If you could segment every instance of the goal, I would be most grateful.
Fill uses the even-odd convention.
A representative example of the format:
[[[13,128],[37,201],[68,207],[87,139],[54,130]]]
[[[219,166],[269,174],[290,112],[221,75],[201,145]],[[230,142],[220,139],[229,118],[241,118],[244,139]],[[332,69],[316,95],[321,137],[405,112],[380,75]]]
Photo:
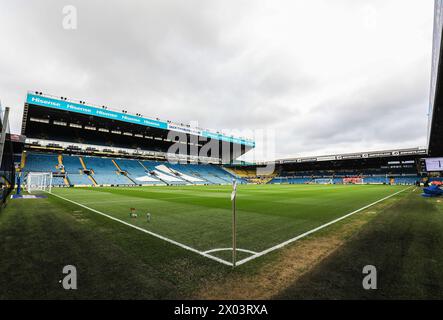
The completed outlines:
[[[52,182],[53,178],[52,173],[44,172],[31,172],[27,174],[27,179],[26,188],[27,192],[31,193],[35,191],[43,191],[51,193],[52,189]]]
[[[316,178],[315,180],[314,178],[314,183],[317,184],[333,184],[333,179],[327,178]]]

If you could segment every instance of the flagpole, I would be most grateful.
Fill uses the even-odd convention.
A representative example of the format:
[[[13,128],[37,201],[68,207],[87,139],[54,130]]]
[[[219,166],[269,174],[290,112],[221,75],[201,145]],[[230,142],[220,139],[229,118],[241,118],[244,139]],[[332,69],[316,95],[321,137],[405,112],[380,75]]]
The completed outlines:
[[[235,179],[233,181],[233,191],[231,196],[232,204],[232,249],[233,247],[232,254],[232,263],[233,267],[236,267],[236,195],[237,183]]]
[[[232,234],[233,246],[233,257],[232,255],[233,263],[233,267],[237,266],[236,265],[236,200],[234,196],[233,204],[233,208],[232,225],[232,230],[233,236]]]

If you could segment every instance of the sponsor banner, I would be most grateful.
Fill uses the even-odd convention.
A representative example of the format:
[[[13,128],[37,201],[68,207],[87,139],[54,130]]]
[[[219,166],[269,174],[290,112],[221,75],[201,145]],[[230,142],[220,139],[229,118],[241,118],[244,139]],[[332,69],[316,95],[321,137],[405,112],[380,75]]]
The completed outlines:
[[[338,161],[339,160],[354,159],[358,159],[362,158],[362,154],[352,154],[350,155],[343,155],[337,156]]]
[[[300,159],[297,159],[297,162],[313,162],[317,161],[317,158],[304,158]]]
[[[396,155],[395,152],[387,151],[387,152],[371,153],[368,154],[368,157],[387,157],[393,155],[395,156]]]
[[[162,121],[130,115],[114,111],[88,105],[81,104],[34,94],[28,93],[26,101],[29,104],[52,108],[67,111],[115,120],[141,125],[162,129],[186,133],[237,144],[242,144],[248,146],[255,147],[255,142],[205,131],[190,127],[173,124]]]
[[[47,198],[47,196],[39,195],[21,195],[13,194],[12,196],[11,194],[11,199],[38,199]]]
[[[27,94],[27,103],[30,104],[53,108],[55,109],[74,112],[88,115],[132,123],[152,127],[164,129],[168,127],[166,122],[159,121],[146,118],[133,116],[113,111],[91,106],[75,103],[68,101],[60,100],[32,94]]]
[[[323,157],[319,157],[318,156],[317,161],[329,161],[336,160],[336,157],[334,156],[321,156]]]
[[[202,131],[202,136],[205,137],[222,141],[229,142],[237,144],[241,144],[252,147],[255,147],[255,142],[229,136],[227,136],[220,134],[214,133],[207,131]]]
[[[399,154],[402,155],[407,155],[422,154],[426,154],[427,152],[427,150],[426,149],[422,149],[420,150],[412,150],[400,151]]]
[[[168,130],[170,130],[184,133],[201,136],[202,135],[201,130],[200,130],[190,127],[181,126],[173,124],[168,124]]]
[[[404,150],[393,150],[376,152],[353,154],[345,154],[333,156],[323,156],[307,158],[284,159],[280,161],[280,163],[309,162],[329,161],[340,160],[347,160],[369,158],[377,158],[397,156],[418,155],[423,154],[427,154],[427,149],[412,149],[408,150],[406,149]]]

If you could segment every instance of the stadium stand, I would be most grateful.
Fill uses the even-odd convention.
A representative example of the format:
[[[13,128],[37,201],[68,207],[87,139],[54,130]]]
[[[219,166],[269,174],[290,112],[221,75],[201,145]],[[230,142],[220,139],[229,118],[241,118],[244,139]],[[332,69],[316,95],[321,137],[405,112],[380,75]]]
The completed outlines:
[[[88,157],[81,157],[86,167],[86,169],[91,171],[92,178],[100,185],[134,185],[133,181],[124,175],[120,173],[110,158]]]
[[[141,161],[141,163],[145,168],[149,175],[167,184],[182,185],[189,184],[184,180],[176,176],[169,173],[170,172],[165,172],[164,167],[164,163],[155,161]]]
[[[52,172],[56,171],[56,167],[58,163],[57,155],[55,154],[32,154],[32,153],[27,155],[27,158],[24,172]]]
[[[260,175],[262,176],[257,175],[257,170],[256,168],[250,169],[244,168],[238,167],[240,168],[232,167],[226,167],[225,170],[226,170],[233,175],[245,182],[243,183],[265,184],[269,183],[277,174],[273,172],[273,173],[265,175]]]
[[[83,172],[83,168],[79,158],[79,156],[63,155],[62,161],[64,169],[67,174],[67,178],[69,185],[93,185],[93,183],[88,177],[88,175]]]
[[[234,178],[240,183],[284,183],[293,184],[326,183],[341,184],[345,183],[402,184],[411,184],[424,179],[427,174],[421,168],[420,161],[427,153],[427,149],[419,148],[399,149],[309,157],[278,159],[271,162],[275,167],[274,173],[265,175],[257,174],[259,167],[267,163],[256,164],[235,160],[256,146],[254,141],[240,137],[226,136],[219,132],[197,128],[190,130],[188,125],[157,119],[146,119],[138,115],[128,116],[126,112],[112,111],[113,118],[102,111],[104,107],[79,101],[36,92],[28,92],[22,124],[23,147],[20,151],[25,150],[20,158],[19,153],[14,155],[20,163],[19,169],[25,173],[32,172],[53,172],[54,185],[66,186],[135,185],[176,185],[231,184]],[[190,132],[187,136],[199,139],[203,137],[216,144],[219,150],[236,150],[225,154],[207,152],[203,155],[187,154],[192,142],[183,150],[170,154],[170,147],[176,143],[167,137],[170,132]],[[178,160],[191,163],[187,164],[168,162],[172,156]],[[202,151],[204,146],[197,144],[197,151]],[[222,148],[225,143],[229,143],[229,148]]]
[[[271,184],[280,184],[284,183],[291,184],[306,184],[311,182],[312,180],[312,178],[294,177],[275,177],[270,181],[268,182]]]
[[[142,185],[165,185],[165,183],[156,177],[149,174],[144,166],[138,160],[132,159],[116,159],[115,161],[119,166],[122,170],[126,172],[128,177],[137,184]]]
[[[284,183],[289,184],[304,184],[315,183],[315,180],[323,179],[328,180],[331,178],[333,184],[343,184],[345,179],[349,183],[376,184],[393,184],[408,185],[412,185],[421,180],[421,179],[418,175],[410,176],[388,176],[384,175],[382,176],[378,176],[338,177],[330,178],[332,177],[317,177],[313,178],[303,177],[275,177],[268,183],[273,184],[280,184]]]
[[[167,162],[131,159],[124,159],[104,157],[52,154],[29,152],[22,171],[26,173],[31,172],[51,172],[61,176],[54,176],[53,183],[54,186],[84,186],[107,185],[183,185],[222,184],[230,184],[235,177],[241,184],[246,181],[219,166],[207,164],[172,164]]]
[[[28,152],[22,170],[25,174],[29,172],[50,172],[54,173],[53,186],[65,186],[126,185],[192,185],[215,184],[230,184],[234,178],[240,183],[300,184],[318,183],[318,181],[327,180],[335,184],[351,183],[378,184],[394,184],[411,185],[423,179],[416,173],[411,173],[408,169],[398,175],[398,171],[380,174],[381,169],[347,170],[317,170],[294,172],[281,171],[278,176],[272,175],[264,177],[253,176],[252,170],[235,170],[217,165],[205,164],[174,164],[163,161],[157,161],[90,156],[68,155]]]

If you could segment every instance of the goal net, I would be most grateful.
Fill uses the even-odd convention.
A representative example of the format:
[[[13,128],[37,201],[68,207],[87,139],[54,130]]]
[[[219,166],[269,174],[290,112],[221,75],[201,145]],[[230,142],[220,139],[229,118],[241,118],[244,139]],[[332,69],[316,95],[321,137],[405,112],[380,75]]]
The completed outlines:
[[[314,183],[317,184],[333,184],[333,180],[329,178],[316,178],[318,179],[314,179]]]
[[[48,192],[50,193],[52,189],[52,180],[53,178],[52,173],[35,172],[31,172],[27,174],[26,190],[30,193],[31,193],[35,191],[43,191]]]

